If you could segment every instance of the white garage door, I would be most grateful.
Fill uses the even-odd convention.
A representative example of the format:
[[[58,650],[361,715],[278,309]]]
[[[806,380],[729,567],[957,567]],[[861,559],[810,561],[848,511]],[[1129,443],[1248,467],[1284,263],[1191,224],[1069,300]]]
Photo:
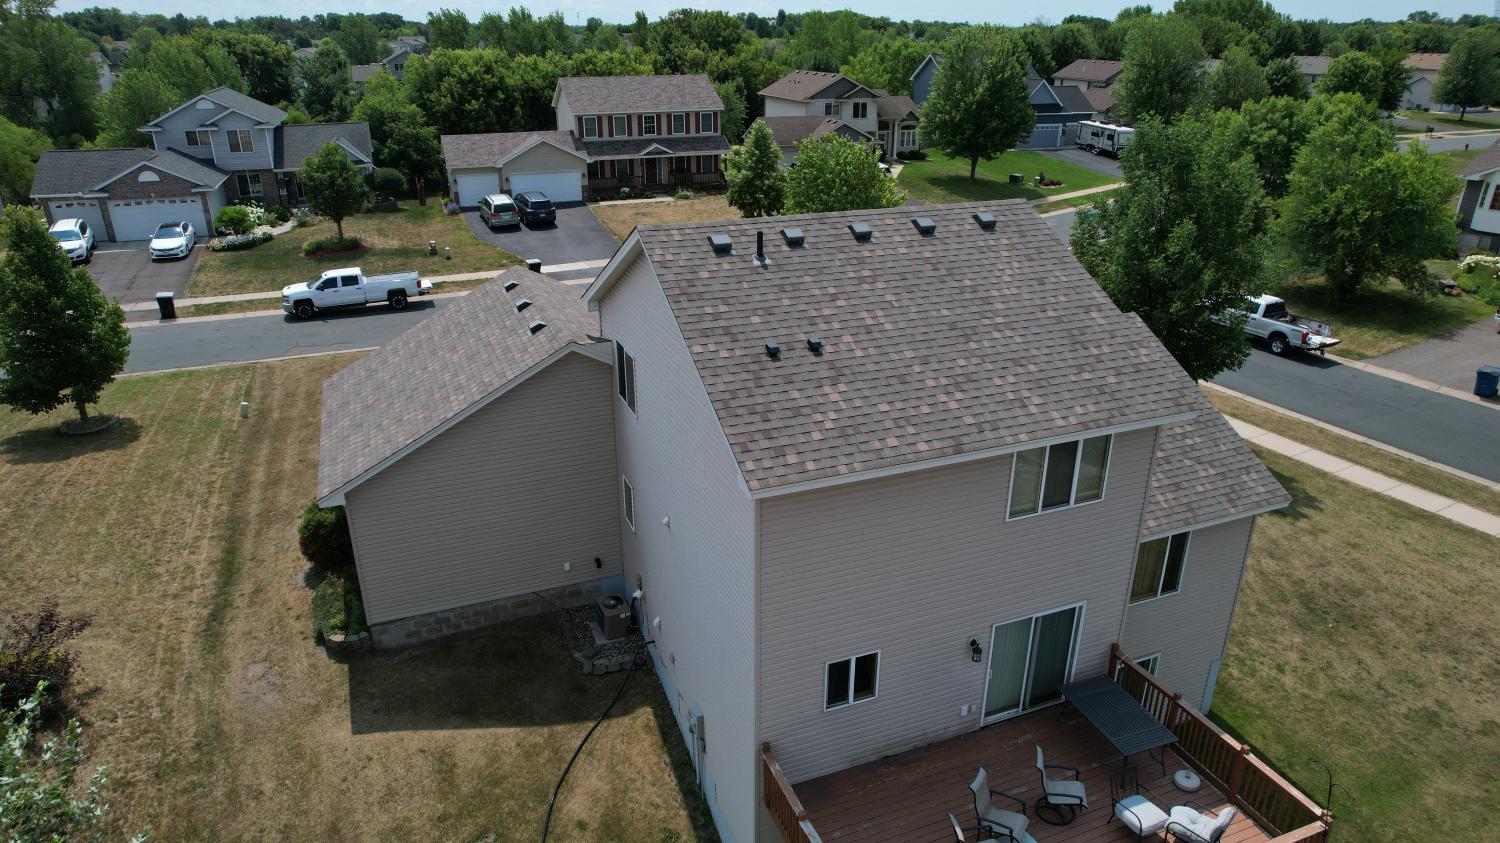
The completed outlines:
[[[48,203],[54,221],[66,219],[81,219],[93,230],[96,242],[104,241],[107,237],[102,214],[97,200],[78,200],[74,201],[52,201]]]
[[[582,201],[581,177],[578,170],[566,171],[539,172],[529,173],[510,173],[509,178],[512,196],[529,191],[539,191],[555,202],[571,202]]]
[[[468,208],[477,207],[481,199],[486,196],[501,193],[499,172],[489,172],[487,173],[463,174],[456,176],[456,188],[460,206]]]
[[[209,232],[201,202],[197,197],[180,197],[176,198],[131,200],[112,200],[107,204],[117,241],[148,240],[162,222],[186,221],[193,225],[197,233]]]

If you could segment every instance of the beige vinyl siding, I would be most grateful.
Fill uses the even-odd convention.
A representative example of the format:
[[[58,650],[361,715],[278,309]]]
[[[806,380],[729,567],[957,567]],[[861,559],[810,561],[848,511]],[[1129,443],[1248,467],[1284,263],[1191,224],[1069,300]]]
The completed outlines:
[[[981,722],[992,625],[1077,603],[1086,603],[1074,677],[1097,675],[1105,670],[1109,646],[1119,634],[1155,439],[1154,428],[1114,436],[1104,497],[1097,502],[1006,521],[1012,456],[1007,456],[760,501],[759,525],[760,583],[760,732],[794,783],[977,728]],[[878,649],[882,652],[877,698],[831,711],[823,711],[824,664],[828,661]],[[979,641],[985,650],[983,663],[971,661],[968,640]]]
[[[603,300],[600,309],[602,334],[620,342],[635,359],[636,414],[613,394],[620,468],[634,488],[636,530],[621,525],[627,581],[642,580],[644,616],[658,641],[657,653],[680,697],[668,700],[680,716],[696,704],[705,716],[707,791],[726,832],[736,841],[754,841],[759,766],[755,727],[754,506],[668,303],[645,257],[638,257]],[[656,616],[662,620],[658,631],[649,624]]]
[[[812,114],[822,115],[823,111],[822,105],[818,102],[816,112],[812,111],[813,106],[808,103],[768,96],[763,96],[764,112],[766,117],[795,116],[802,116]]]
[[[558,171],[559,170],[575,170],[581,173],[585,166],[584,160],[547,142],[542,142],[508,161],[504,166],[507,175],[517,173]]]
[[[346,506],[354,538],[359,578],[369,621],[380,622],[594,579],[621,572],[611,398],[612,367],[574,352],[565,356],[348,493]]]
[[[1184,701],[1199,707],[1205,695],[1211,662],[1221,656],[1231,623],[1254,520],[1252,516],[1190,533],[1180,591],[1127,607],[1121,646],[1129,657],[1141,657],[1161,652],[1157,676],[1169,687],[1183,694]]]

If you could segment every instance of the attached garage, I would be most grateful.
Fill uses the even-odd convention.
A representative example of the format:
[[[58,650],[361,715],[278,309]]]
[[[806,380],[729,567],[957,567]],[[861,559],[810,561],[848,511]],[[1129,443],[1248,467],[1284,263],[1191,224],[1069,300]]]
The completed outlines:
[[[186,221],[193,225],[197,232],[207,235],[211,230],[202,203],[197,196],[155,199],[109,200],[108,205],[116,241],[148,240],[161,223]]]
[[[95,233],[97,240],[107,239],[107,232],[98,200],[78,199],[80,200],[59,200],[49,201],[47,205],[53,221],[65,219],[82,219]]]
[[[467,208],[477,207],[480,200],[485,196],[501,193],[500,182],[500,174],[497,169],[486,172],[476,172],[455,174],[455,188],[460,206]]]
[[[529,173],[510,173],[509,178],[512,195],[530,191],[539,191],[555,202],[571,202],[582,201],[582,184],[579,171],[573,170]]]
[[[1063,146],[1062,139],[1063,124],[1036,124],[1030,136],[1023,140],[1018,148],[1023,149],[1054,149]]]

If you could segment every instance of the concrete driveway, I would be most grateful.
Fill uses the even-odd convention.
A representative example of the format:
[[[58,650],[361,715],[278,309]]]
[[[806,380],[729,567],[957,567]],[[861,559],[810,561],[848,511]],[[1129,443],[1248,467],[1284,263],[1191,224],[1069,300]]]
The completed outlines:
[[[588,264],[594,265],[549,272],[550,276],[564,281],[593,277],[615,252],[619,245],[585,204],[558,205],[556,225],[534,228],[525,225],[491,230],[481,222],[477,211],[464,211],[463,215],[471,231],[482,240],[500,247],[524,259],[540,259],[545,266]]]
[[[105,295],[113,301],[123,304],[154,301],[157,292],[171,291],[181,298],[205,246],[199,245],[185,258],[152,262],[145,240],[101,245],[96,251],[91,262],[85,265]]]
[[[1477,367],[1484,365],[1500,365],[1500,334],[1496,334],[1496,321],[1487,318],[1453,333],[1435,338],[1368,360],[1370,364],[1394,370],[1445,386],[1466,391],[1472,390],[1475,384]]]
[[[1075,147],[1053,150],[1037,150],[1043,155],[1111,176],[1118,179],[1123,179],[1123,173],[1118,160],[1103,154],[1095,155]]]

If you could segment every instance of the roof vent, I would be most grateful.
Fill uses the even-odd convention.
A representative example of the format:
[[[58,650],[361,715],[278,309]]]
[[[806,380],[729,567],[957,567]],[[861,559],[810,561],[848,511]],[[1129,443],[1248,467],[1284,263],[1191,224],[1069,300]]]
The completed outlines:
[[[816,355],[819,355],[823,352],[824,344],[820,338],[815,336],[808,338],[807,343],[809,351]]]
[[[780,359],[781,349],[780,344],[773,342],[765,344],[765,350],[767,355],[771,360],[775,361]]]
[[[546,323],[540,320],[534,320],[528,327],[528,332],[532,335],[536,334],[546,327]]]
[[[935,235],[936,227],[935,223],[931,218],[923,217],[912,218],[912,223],[922,236],[927,237]]]
[[[785,228],[780,231],[785,242],[788,247],[797,248],[804,246],[805,242],[805,238],[801,228]]]
[[[996,216],[988,212],[978,212],[973,214],[973,218],[980,228],[987,231],[991,231],[995,229],[997,224]]]
[[[872,237],[873,232],[869,225],[864,223],[850,223],[848,228],[857,242],[868,242]]]
[[[727,255],[731,253],[733,248],[732,240],[727,234],[711,234],[708,238],[710,244],[713,251],[716,255]]]
[[[503,287],[504,291],[508,292],[514,290],[518,286],[518,282],[511,280],[504,283]]]
[[[524,311],[533,304],[529,299],[523,299],[515,303],[515,309],[518,313]]]
[[[763,231],[757,231],[756,238],[756,251],[754,257],[754,262],[759,266],[764,267],[769,265],[769,261],[765,254],[764,247],[764,235]]]

